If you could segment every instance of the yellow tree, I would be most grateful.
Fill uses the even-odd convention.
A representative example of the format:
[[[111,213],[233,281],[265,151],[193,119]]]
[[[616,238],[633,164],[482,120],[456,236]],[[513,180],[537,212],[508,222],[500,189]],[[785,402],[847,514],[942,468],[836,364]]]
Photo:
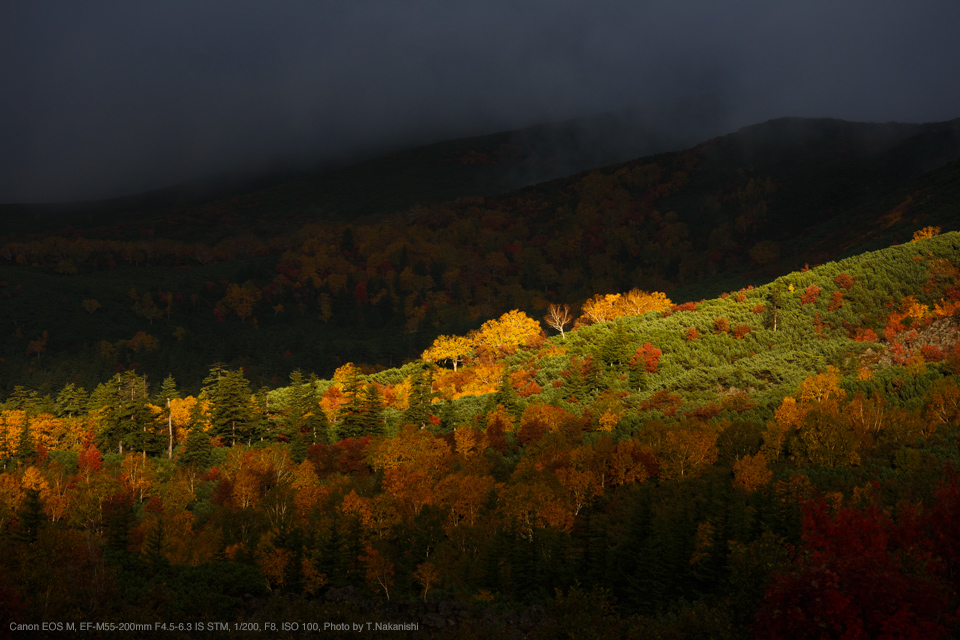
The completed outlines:
[[[661,311],[670,307],[671,302],[663,293],[657,292],[648,293],[638,289],[633,289],[624,294],[599,294],[587,300],[582,307],[582,315],[577,321],[577,325],[582,325],[608,321],[625,316],[640,315],[649,311]]]
[[[465,356],[469,354],[472,349],[471,341],[467,337],[441,335],[435,340],[430,348],[424,351],[420,358],[427,362],[434,362],[446,360],[452,364],[454,371],[457,371],[458,364],[462,361]]]
[[[608,321],[616,318],[622,315],[620,306],[621,300],[621,294],[598,294],[586,301],[583,305],[581,310],[582,314],[578,320],[578,324],[589,324]]]
[[[667,298],[665,294],[658,292],[648,293],[635,288],[623,295],[621,299],[621,307],[624,311],[624,315],[640,315],[650,311],[661,311],[670,307],[672,301]]]
[[[519,310],[513,310],[504,314],[499,319],[486,321],[475,335],[475,346],[480,347],[494,353],[511,351],[518,347],[528,345],[541,335],[542,331],[538,322]]]

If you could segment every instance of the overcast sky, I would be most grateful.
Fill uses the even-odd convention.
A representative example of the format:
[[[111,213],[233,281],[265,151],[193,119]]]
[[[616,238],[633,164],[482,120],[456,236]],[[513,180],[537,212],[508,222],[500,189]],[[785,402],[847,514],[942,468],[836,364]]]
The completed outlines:
[[[635,106],[659,107],[684,99],[708,96],[726,130],[779,116],[824,116],[873,121],[933,121],[960,118],[960,3],[955,0],[897,0],[771,2],[762,0],[696,1],[435,0],[265,1],[59,2],[5,2],[0,10],[0,202],[55,201],[122,195],[226,171],[351,158],[386,149]]]

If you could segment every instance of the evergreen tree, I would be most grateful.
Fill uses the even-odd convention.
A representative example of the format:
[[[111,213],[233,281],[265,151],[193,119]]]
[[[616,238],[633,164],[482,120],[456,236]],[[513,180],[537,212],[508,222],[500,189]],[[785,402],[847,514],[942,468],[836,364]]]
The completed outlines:
[[[349,376],[344,383],[343,393],[346,400],[339,410],[337,430],[340,439],[353,438],[359,438],[363,436],[365,431],[364,419],[362,411],[362,386],[355,368],[351,367]]]
[[[318,550],[318,557],[319,563],[327,575],[331,586],[336,587],[341,587],[346,585],[342,547],[344,541],[339,528],[340,516],[335,512],[332,518],[332,522],[329,533],[322,541]]]
[[[409,396],[408,407],[403,416],[405,423],[417,425],[424,429],[429,423],[432,405],[432,400],[436,394],[432,391],[433,383],[433,370],[417,367],[411,375],[411,388]]]
[[[488,412],[495,410],[497,406],[502,406],[514,419],[518,420],[522,413],[522,408],[517,399],[516,393],[511,384],[511,374],[510,370],[505,370],[500,382],[498,390],[493,397],[488,408]]]
[[[233,447],[238,441],[252,442],[253,430],[253,416],[249,383],[244,376],[242,370],[231,371],[223,369],[218,363],[211,370],[205,381],[203,393],[211,403],[210,416],[212,434],[220,438],[225,443],[229,442]]]
[[[159,406],[168,406],[168,402],[173,399],[177,399],[181,397],[179,392],[176,387],[176,382],[172,375],[168,375],[163,381],[159,391],[155,399],[155,404]]]
[[[146,377],[141,377],[131,370],[120,376],[118,389],[119,393],[119,402],[115,409],[114,418],[118,424],[118,430],[121,434],[121,441],[131,450],[141,451],[145,455],[159,453],[161,448],[160,431],[161,425],[149,404]]]
[[[290,374],[291,388],[289,405],[285,417],[285,431],[289,442],[295,432],[305,435],[311,443],[324,443],[328,441],[327,432],[329,423],[325,414],[319,405],[314,376],[305,384],[301,371],[297,370]]]
[[[780,324],[780,317],[784,302],[784,288],[779,280],[771,285],[770,290],[766,298],[763,320],[765,328],[777,331]]]
[[[627,354],[627,346],[629,337],[622,321],[614,321],[612,328],[607,337],[603,342],[597,354],[599,360],[604,367],[615,368],[619,368],[630,359]]]
[[[189,431],[185,446],[183,451],[180,455],[180,461],[185,464],[193,464],[200,468],[207,468],[210,463],[210,457],[212,452],[212,448],[209,435],[205,432],[199,424],[195,424]]]
[[[169,566],[169,562],[165,555],[164,551],[167,544],[166,528],[162,518],[159,516],[153,519],[152,526],[149,527],[143,542],[143,555],[149,566],[152,574],[156,575],[161,572]]]
[[[38,413],[40,401],[37,391],[27,390],[23,385],[15,385],[12,393],[4,404],[2,409],[9,410],[20,410],[25,411],[28,415]]]
[[[88,405],[91,412],[96,414],[98,425],[97,431],[98,445],[104,451],[115,449],[121,454],[125,450],[138,450],[148,454],[158,453],[160,449],[159,433],[160,425],[156,416],[150,408],[146,380],[132,371],[122,373],[115,375],[108,383],[99,385],[91,397]]]
[[[16,453],[16,457],[19,462],[24,465],[31,463],[36,460],[37,454],[37,449],[36,442],[31,432],[28,421],[25,421],[19,433]]]
[[[382,395],[379,388],[376,384],[368,384],[364,389],[361,401],[361,411],[364,435],[379,436],[384,435],[385,431],[384,416],[384,403]]]
[[[104,531],[107,542],[107,549],[113,552],[126,552],[130,543],[130,534],[134,521],[134,515],[132,509],[132,500],[130,496],[121,496],[117,495],[105,502],[103,508]]]
[[[60,392],[57,397],[55,404],[55,412],[58,417],[64,417],[71,418],[83,412],[88,400],[88,395],[83,387],[77,387],[72,383],[68,383]]]
[[[262,386],[253,397],[252,408],[251,439],[261,441],[271,436],[273,426],[270,418],[268,389]]]
[[[445,433],[448,433],[456,428],[463,422],[463,418],[459,409],[459,404],[451,400],[443,403],[440,413],[440,430]]]

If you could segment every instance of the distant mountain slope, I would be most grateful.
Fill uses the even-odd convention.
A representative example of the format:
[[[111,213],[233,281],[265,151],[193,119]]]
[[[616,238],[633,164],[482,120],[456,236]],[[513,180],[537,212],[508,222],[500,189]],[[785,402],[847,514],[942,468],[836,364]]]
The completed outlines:
[[[139,230],[151,228],[166,237],[214,242],[237,232],[236,224],[222,224],[224,211],[239,217],[239,225],[249,232],[271,235],[293,231],[309,221],[348,222],[405,209],[417,204],[429,205],[466,196],[492,195],[599,166],[651,154],[684,149],[723,131],[716,112],[708,103],[688,102],[660,111],[636,108],[491,134],[451,140],[403,150],[339,167],[311,172],[304,171],[222,176],[121,198],[70,204],[0,204],[0,238],[41,232],[50,233],[66,227],[96,234],[122,222],[121,236],[137,239]],[[171,217],[188,223],[168,223]]]

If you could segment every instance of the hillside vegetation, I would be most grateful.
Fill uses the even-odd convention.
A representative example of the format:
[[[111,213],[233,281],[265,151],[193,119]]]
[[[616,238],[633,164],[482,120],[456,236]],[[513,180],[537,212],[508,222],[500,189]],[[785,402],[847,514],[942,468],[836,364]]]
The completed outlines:
[[[781,119],[751,127],[688,149],[611,165],[499,195],[475,196],[440,202],[441,197],[477,192],[467,185],[495,167],[521,161],[502,150],[497,136],[447,143],[323,175],[310,189],[291,183],[228,198],[143,211],[114,223],[82,224],[32,235],[8,233],[0,247],[0,291],[3,323],[0,391],[9,394],[18,383],[51,395],[68,383],[91,388],[114,373],[135,370],[156,384],[169,374],[194,394],[212,362],[243,368],[255,387],[276,388],[297,367],[327,377],[348,361],[367,373],[413,360],[441,334],[464,334],[514,308],[538,318],[555,302],[577,307],[591,296],[639,289],[663,292],[676,300],[696,300],[764,282],[802,267],[904,241],[922,226],[958,227],[960,191],[957,122],[923,125],[849,123],[835,120]],[[438,173],[457,166],[451,189],[435,197],[416,186],[444,184]],[[342,221],[363,213],[370,214],[349,225]]]
[[[960,571],[960,493],[954,467],[960,453],[960,235],[925,227],[912,241],[807,268],[697,302],[627,287],[586,298],[579,314],[554,305],[545,324],[514,308],[468,331],[438,336],[415,361],[375,372],[344,362],[328,380],[294,370],[287,386],[253,392],[244,369],[216,364],[196,392],[179,392],[174,377],[155,385],[132,369],[103,377],[90,394],[71,383],[48,394],[24,386],[15,388],[0,412],[0,611],[18,619],[237,620],[412,621],[436,637],[802,638],[861,629],[864,636],[955,637]]]

